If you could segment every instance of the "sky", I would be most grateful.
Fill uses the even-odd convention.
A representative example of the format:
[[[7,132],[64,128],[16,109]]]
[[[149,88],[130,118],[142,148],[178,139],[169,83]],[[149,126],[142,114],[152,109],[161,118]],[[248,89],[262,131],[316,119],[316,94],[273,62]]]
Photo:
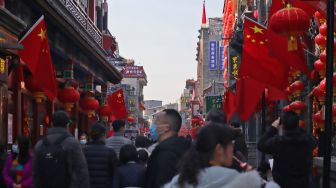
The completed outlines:
[[[120,55],[127,59],[134,59],[136,64],[144,67],[147,77],[148,83],[144,90],[144,96],[145,100],[162,100],[164,104],[177,102],[183,92],[186,79],[197,78],[197,71],[196,52],[198,31],[201,27],[202,9],[203,0],[108,0],[109,10],[108,21],[110,33],[115,36],[119,46]],[[206,3],[207,18],[212,17],[221,17],[224,0],[208,0]]]

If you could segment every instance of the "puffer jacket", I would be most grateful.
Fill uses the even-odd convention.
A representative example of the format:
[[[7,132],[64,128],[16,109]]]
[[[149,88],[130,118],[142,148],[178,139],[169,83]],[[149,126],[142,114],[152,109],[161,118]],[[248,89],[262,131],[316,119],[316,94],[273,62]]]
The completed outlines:
[[[108,188],[112,187],[112,183],[114,172],[118,162],[116,154],[113,149],[106,147],[104,142],[102,141],[94,141],[84,148],[84,152],[88,166],[89,173],[90,177],[90,187],[93,188]]]

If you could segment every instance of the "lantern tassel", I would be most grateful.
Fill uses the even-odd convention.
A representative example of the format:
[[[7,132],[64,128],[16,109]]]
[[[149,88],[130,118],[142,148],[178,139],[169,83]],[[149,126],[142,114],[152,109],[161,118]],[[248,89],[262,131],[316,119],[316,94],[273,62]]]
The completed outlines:
[[[288,39],[288,51],[294,51],[298,50],[298,46],[296,37],[292,36],[291,35]]]

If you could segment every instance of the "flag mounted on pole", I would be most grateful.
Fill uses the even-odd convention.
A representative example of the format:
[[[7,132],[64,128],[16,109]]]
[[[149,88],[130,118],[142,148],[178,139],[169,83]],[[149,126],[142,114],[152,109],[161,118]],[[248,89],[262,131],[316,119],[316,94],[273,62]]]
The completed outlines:
[[[52,62],[48,40],[48,38],[45,21],[44,20],[44,16],[42,16],[30,29],[22,38],[19,43],[24,46],[24,49],[19,51],[18,54],[24,64],[26,64],[32,75],[32,81],[38,83],[43,91],[45,92],[49,99],[52,100],[56,97],[57,93],[57,83],[55,75],[54,67]]]
[[[263,26],[251,20],[252,19],[245,18],[244,23],[244,37],[242,57],[239,74],[239,78],[249,77],[259,82],[282,90],[287,87],[288,79],[288,73],[289,67],[287,64],[280,62],[276,59],[269,56],[269,52],[267,43],[269,42],[267,36],[267,29]]]
[[[126,108],[123,92],[123,89],[118,89],[118,90],[114,92],[110,95],[108,97],[108,104],[110,107],[112,111],[112,117],[113,120],[118,119],[126,119],[128,115]]]

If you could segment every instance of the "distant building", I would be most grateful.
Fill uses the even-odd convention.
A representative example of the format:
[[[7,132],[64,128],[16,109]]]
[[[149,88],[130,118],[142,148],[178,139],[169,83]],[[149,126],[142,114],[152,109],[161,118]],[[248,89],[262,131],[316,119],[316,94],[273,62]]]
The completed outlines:
[[[208,26],[206,24],[205,11],[204,9],[203,16],[202,28],[198,31],[200,32],[199,39],[196,58],[197,62],[197,77],[196,88],[199,95],[198,99],[203,113],[205,113],[208,109],[209,105],[214,105],[209,103],[210,100],[206,100],[206,98],[217,96],[221,97],[224,93],[224,81],[223,77],[224,69],[223,44],[222,35],[222,29],[223,25],[222,18],[208,18],[209,23]]]

